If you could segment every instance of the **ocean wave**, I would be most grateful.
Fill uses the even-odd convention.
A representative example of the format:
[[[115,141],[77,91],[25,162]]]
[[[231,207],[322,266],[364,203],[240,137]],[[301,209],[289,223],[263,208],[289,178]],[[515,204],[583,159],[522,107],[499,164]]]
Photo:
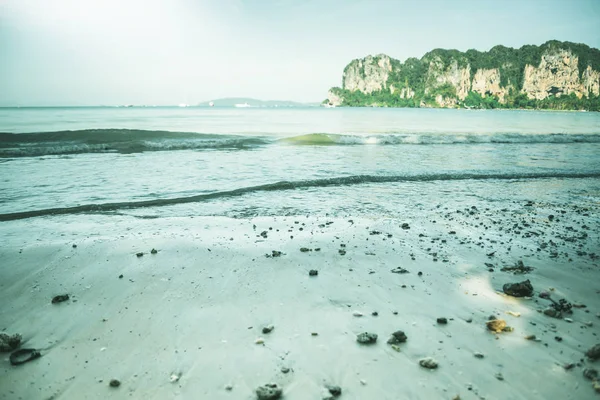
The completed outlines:
[[[169,206],[190,203],[196,203],[241,196],[249,194],[264,192],[284,191],[300,189],[347,186],[365,184],[378,184],[402,182],[422,182],[472,180],[520,180],[543,179],[571,179],[600,178],[600,171],[582,172],[560,171],[548,172],[514,173],[450,173],[407,175],[359,175],[340,177],[295,181],[284,181],[229,190],[182,197],[136,201],[96,204],[86,204],[77,206],[46,209],[0,214],[0,221],[8,221],[35,217],[82,213],[92,213],[113,212],[119,210],[136,208]]]
[[[50,155],[78,154],[83,153],[135,153],[152,151],[231,149],[243,149],[254,148],[272,142],[265,137],[235,135],[207,134],[188,132],[159,131],[126,129],[88,129],[86,130],[26,133],[17,134],[9,133],[0,133],[0,157],[30,157]]]
[[[188,132],[162,131],[129,129],[88,129],[84,130],[24,133],[0,133],[0,158],[28,157],[90,153],[134,153],[159,151],[229,149],[251,149],[268,145],[300,145],[323,146],[370,145],[426,145],[449,144],[511,144],[558,143],[566,144],[573,143],[600,143],[600,134],[567,134],[563,133],[545,134],[499,133],[471,133],[467,134],[434,132],[430,133],[404,133],[350,134],[312,133],[281,138],[270,135],[257,136]]]
[[[496,133],[471,133],[467,134],[453,133],[391,133],[368,135],[335,134],[321,133],[313,133],[280,139],[283,143],[294,145],[419,145],[450,144],[507,144],[566,143],[600,143],[600,134],[566,134],[562,133],[546,134]]]

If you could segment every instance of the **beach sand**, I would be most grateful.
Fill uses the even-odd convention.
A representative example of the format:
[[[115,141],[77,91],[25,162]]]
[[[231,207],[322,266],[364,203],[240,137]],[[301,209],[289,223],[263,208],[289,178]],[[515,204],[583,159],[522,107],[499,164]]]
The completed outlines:
[[[499,209],[433,207],[408,220],[298,216],[237,219],[214,217],[145,219],[119,215],[78,215],[29,219],[1,223],[0,276],[0,331],[23,334],[22,347],[40,349],[42,357],[22,365],[10,366],[8,352],[0,355],[0,399],[254,399],[256,387],[273,381],[283,389],[283,399],[326,399],[326,384],[341,386],[343,399],[501,399],[578,399],[599,398],[581,371],[600,364],[585,358],[585,351],[600,341],[599,210],[521,202]],[[538,295],[543,291],[582,307],[557,319],[538,312],[552,304]],[[531,298],[515,298],[502,293],[503,284],[530,280],[535,292]],[[490,316],[505,320],[514,331],[493,333],[485,326]],[[519,260],[535,269],[525,275],[515,275],[500,268],[517,264]],[[403,330],[409,339],[395,348],[386,343],[392,332]],[[378,334],[376,344],[360,345],[355,338],[364,331]],[[431,370],[419,366],[419,359],[432,356],[440,366]],[[69,293],[70,300],[52,305],[52,297]],[[109,387],[110,379],[119,379],[120,387]],[[269,334],[261,331],[268,325],[275,327]],[[540,341],[524,339],[534,334]],[[447,325],[436,321],[447,317]]]

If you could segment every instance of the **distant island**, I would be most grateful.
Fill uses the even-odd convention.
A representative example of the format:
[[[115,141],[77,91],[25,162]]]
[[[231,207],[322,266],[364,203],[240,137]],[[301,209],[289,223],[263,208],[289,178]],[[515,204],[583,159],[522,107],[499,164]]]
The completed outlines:
[[[200,106],[229,107],[301,107],[315,107],[319,106],[319,103],[305,103],[283,100],[262,100],[251,98],[238,97],[234,98],[223,98],[206,101],[197,104]]]
[[[515,49],[499,45],[486,52],[471,50],[463,52],[457,50],[435,49],[425,54],[421,59],[409,58],[403,63],[384,54],[353,60],[344,69],[342,86],[329,89],[328,98],[321,103],[326,106],[377,107],[474,108],[479,109],[509,108],[600,111],[600,50],[585,45],[568,42],[548,41],[540,46],[528,45]]]

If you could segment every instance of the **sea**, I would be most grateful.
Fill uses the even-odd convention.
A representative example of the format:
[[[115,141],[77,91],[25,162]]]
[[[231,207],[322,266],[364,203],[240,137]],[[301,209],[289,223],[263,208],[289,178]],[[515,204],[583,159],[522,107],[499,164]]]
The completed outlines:
[[[483,205],[530,201],[599,207],[600,197],[600,113],[542,111],[355,108],[90,107],[51,107],[47,108],[0,108],[0,221],[30,218],[51,218],[58,215],[120,215],[141,218],[220,216],[235,218],[300,215],[357,216],[369,218],[402,218],[422,207],[459,206],[476,202]]]

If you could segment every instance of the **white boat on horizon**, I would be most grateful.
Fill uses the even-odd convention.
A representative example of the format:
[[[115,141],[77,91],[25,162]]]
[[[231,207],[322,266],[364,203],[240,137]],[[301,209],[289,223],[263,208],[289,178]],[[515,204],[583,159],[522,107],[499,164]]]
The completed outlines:
[[[242,104],[241,103],[233,105],[238,108],[247,108],[251,107],[248,103],[244,103]]]

